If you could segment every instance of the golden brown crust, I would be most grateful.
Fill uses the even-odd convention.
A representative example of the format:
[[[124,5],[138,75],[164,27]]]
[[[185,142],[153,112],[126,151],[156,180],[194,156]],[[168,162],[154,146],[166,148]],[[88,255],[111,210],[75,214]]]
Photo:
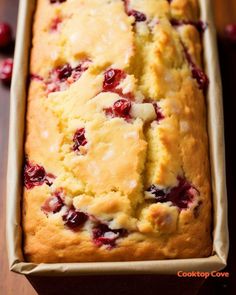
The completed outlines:
[[[198,21],[199,11],[197,0],[174,0],[170,3],[165,0],[131,0],[124,5],[124,1],[88,0],[74,0],[53,4],[48,0],[38,0],[33,31],[33,43],[30,68],[32,76],[28,98],[27,125],[25,152],[31,165],[39,165],[55,177],[50,184],[44,181],[40,185],[24,188],[23,226],[25,235],[24,250],[28,261],[40,262],[118,261],[200,257],[210,256],[212,248],[210,228],[211,216],[211,195],[208,153],[208,139],[206,129],[206,112],[203,92],[191,71],[193,64],[200,68],[202,50],[200,34],[193,23],[183,24],[175,21]],[[80,64],[84,69],[74,81],[71,77],[58,81],[51,77],[56,69],[68,64],[75,69]],[[74,209],[86,214],[87,220],[73,231],[66,225],[65,217],[72,205]],[[111,68],[120,70],[124,75],[116,89],[104,91],[105,72]],[[106,111],[119,99],[130,101],[131,107],[128,118],[110,115]],[[60,190],[64,205],[55,212],[45,212],[44,205]],[[73,150],[73,137],[80,128],[84,128],[87,142],[76,151]],[[96,237],[95,230],[100,224],[109,226],[105,241]],[[170,199],[158,202],[150,191],[152,184]],[[188,198],[188,205],[182,205],[169,196],[177,189],[180,198]],[[135,23],[134,11],[143,13]],[[159,121],[154,107],[155,102],[160,109]]]

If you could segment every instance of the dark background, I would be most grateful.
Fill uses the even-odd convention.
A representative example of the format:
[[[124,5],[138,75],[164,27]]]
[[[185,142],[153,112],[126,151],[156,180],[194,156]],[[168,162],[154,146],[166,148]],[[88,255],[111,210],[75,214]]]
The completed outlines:
[[[227,279],[222,279],[210,278],[204,282],[200,279],[184,279],[173,276],[152,276],[148,275],[132,276],[111,276],[91,277],[69,278],[41,278],[39,277],[29,278],[9,272],[7,258],[5,238],[5,203],[6,189],[5,185],[6,173],[8,138],[9,102],[9,88],[0,85],[0,294],[5,295],[33,295],[38,294],[47,295],[76,294],[83,295],[92,294],[112,295],[119,294],[128,295],[169,294],[198,294],[203,295],[220,294],[227,295],[236,294],[236,267],[234,263],[236,263],[235,245],[236,245],[235,231],[236,225],[236,216],[235,212],[236,208],[236,174],[235,170],[236,164],[236,60],[236,42],[234,43],[225,38],[224,31],[225,24],[236,22],[236,0],[212,0],[215,13],[216,23],[218,34],[218,41],[223,87],[225,123],[226,151],[227,177],[229,212],[230,244],[230,252],[226,271],[230,272],[230,277]],[[16,25],[18,0],[0,0],[0,21],[8,21],[15,29]],[[12,54],[7,52],[5,53],[0,53],[0,60]]]

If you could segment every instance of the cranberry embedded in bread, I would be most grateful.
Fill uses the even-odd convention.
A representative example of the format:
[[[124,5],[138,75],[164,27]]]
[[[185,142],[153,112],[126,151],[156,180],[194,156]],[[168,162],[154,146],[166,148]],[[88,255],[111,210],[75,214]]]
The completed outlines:
[[[48,185],[49,186],[51,186],[55,177],[54,175],[46,172],[43,166],[41,166],[37,164],[33,164],[33,163],[26,160],[25,166],[24,169],[24,184],[27,189],[32,189],[33,187],[43,185],[44,183]]]
[[[52,197],[49,197],[41,207],[42,211],[46,214],[51,213],[57,213],[61,210],[64,205],[63,197],[62,196],[61,191],[58,191],[54,192]]]
[[[113,91],[120,83],[125,77],[125,73],[121,70],[117,69],[108,69],[104,74],[103,90],[106,91]]]
[[[85,213],[74,210],[76,209],[72,207],[63,215],[63,220],[66,226],[73,230],[74,230],[78,229],[84,225],[84,224],[88,219],[88,217]]]
[[[174,187],[170,188],[166,188],[164,189],[157,187],[159,186],[152,185],[148,188],[147,193],[153,195],[155,199],[156,202],[164,203],[166,202],[170,202],[175,206],[176,206],[181,210],[183,209],[187,209],[193,202],[195,197],[199,194],[198,192],[188,181],[181,177],[178,177],[178,185]]]
[[[98,246],[106,245],[107,246],[110,248],[111,248],[115,247],[116,243],[116,240],[127,235],[127,230],[123,229],[110,229],[108,225],[100,223],[93,228],[93,237],[94,243]]]

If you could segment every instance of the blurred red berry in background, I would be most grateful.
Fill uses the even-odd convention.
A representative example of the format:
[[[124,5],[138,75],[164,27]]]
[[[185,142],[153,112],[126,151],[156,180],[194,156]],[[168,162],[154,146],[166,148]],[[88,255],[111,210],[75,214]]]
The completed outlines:
[[[12,41],[12,30],[9,24],[5,23],[0,23],[0,47],[2,48],[8,46]]]
[[[225,33],[227,38],[234,42],[236,42],[236,24],[228,24],[225,28]]]
[[[10,84],[12,76],[13,66],[13,60],[12,58],[8,58],[4,60],[3,60],[0,66],[0,80],[5,84]]]

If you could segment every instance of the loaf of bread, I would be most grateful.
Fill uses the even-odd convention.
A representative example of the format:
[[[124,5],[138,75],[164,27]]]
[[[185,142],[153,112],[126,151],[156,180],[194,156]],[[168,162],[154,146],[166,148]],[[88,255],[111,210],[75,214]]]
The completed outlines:
[[[205,101],[204,97],[209,81],[202,68],[202,52],[201,37],[207,27],[199,18],[198,0],[38,0],[34,19],[31,57],[26,129],[23,212],[24,250],[26,260],[34,262],[71,262],[149,260],[205,257],[211,255],[212,248],[211,233],[211,195]]]

